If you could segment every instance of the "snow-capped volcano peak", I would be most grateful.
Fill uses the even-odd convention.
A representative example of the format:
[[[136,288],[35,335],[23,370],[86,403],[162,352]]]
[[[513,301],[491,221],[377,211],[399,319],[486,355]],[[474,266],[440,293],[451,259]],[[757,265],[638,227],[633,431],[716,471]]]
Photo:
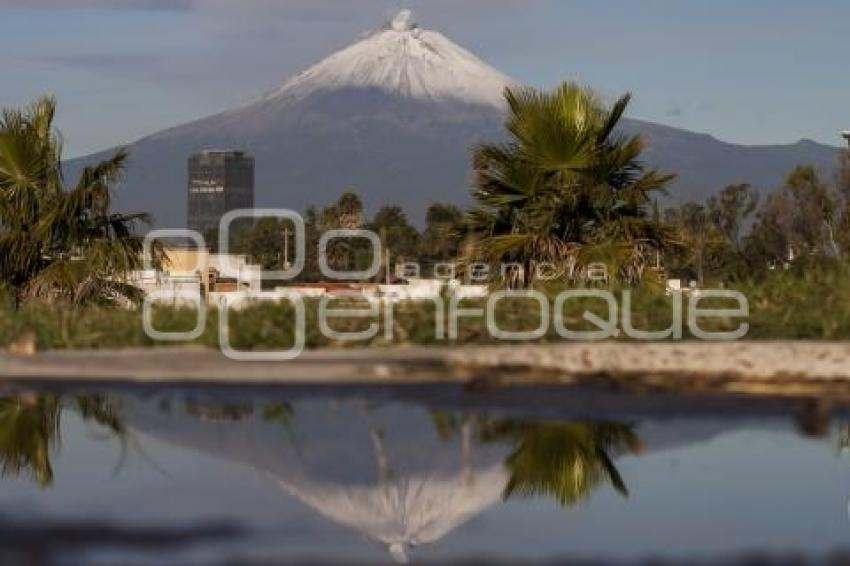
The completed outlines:
[[[300,100],[318,92],[351,88],[358,89],[373,89],[407,98],[430,101],[459,101],[465,103],[502,107],[504,87],[517,83],[439,33],[418,27],[413,12],[404,9],[384,25],[366,34],[357,42],[335,53],[313,66],[288,80],[268,95],[266,99]]]
[[[389,29],[400,32],[411,31],[418,27],[416,23],[414,13],[410,10],[402,10],[394,17],[389,22]]]

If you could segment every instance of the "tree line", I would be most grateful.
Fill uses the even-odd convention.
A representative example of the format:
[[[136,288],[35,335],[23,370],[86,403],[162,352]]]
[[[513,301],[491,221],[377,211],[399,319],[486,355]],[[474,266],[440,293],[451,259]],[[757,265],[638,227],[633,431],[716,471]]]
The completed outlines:
[[[356,192],[345,192],[335,202],[323,207],[311,207],[304,213],[306,265],[296,281],[315,282],[323,279],[319,267],[318,249],[321,235],[331,230],[350,229],[369,230],[377,235],[386,254],[381,258],[382,266],[389,258],[390,266],[414,261],[428,269],[439,262],[452,261],[459,257],[466,228],[465,213],[459,206],[446,203],[433,203],[427,210],[424,229],[420,231],[411,222],[402,207],[393,205],[381,206],[370,218],[366,217],[363,202]],[[291,262],[295,253],[294,228],[289,221],[273,218],[263,218],[237,232],[234,237],[233,250],[249,256],[266,270],[275,270],[284,267],[287,246]],[[373,261],[370,242],[360,238],[333,239],[327,246],[327,261],[332,268],[338,270],[363,270]],[[378,279],[386,279],[386,269],[382,269]],[[390,280],[396,280],[395,270],[391,269]]]
[[[566,82],[551,92],[527,87],[506,89],[505,141],[480,144],[472,148],[472,205],[465,209],[444,202],[430,205],[422,231],[412,225],[402,207],[386,205],[368,219],[358,194],[345,192],[336,202],[305,211],[307,262],[300,281],[319,281],[318,242],[324,231],[345,228],[365,228],[378,234],[392,264],[414,261],[426,266],[445,261],[497,263],[519,265],[508,284],[521,287],[533,284],[533,275],[542,264],[562,274],[582,273],[585,266],[603,264],[615,284],[634,285],[664,281],[669,276],[703,283],[757,277],[773,270],[842,262],[850,251],[850,156],[843,151],[835,178],[828,180],[811,166],[796,166],[781,185],[761,198],[756,189],[744,183],[727,187],[705,202],[663,206],[662,201],[676,175],[646,167],[641,158],[646,142],[640,135],[624,136],[617,127],[631,100],[627,94],[608,106],[590,88]],[[0,117],[0,284],[15,306],[28,299],[73,305],[138,300],[141,293],[128,282],[129,273],[141,268],[142,227],[151,221],[146,213],[119,213],[112,210],[112,196],[129,156],[123,148],[108,159],[84,170],[74,184],[67,183],[62,170],[62,142],[53,125],[56,102],[44,97],[24,109],[5,109]],[[286,261],[291,227],[274,219],[263,219],[235,234],[230,248],[249,255],[266,269],[280,268]],[[370,263],[368,243],[359,239],[336,239],[328,249],[328,261],[337,269],[352,269]],[[162,260],[162,248],[155,248],[154,266]]]
[[[800,270],[819,265],[839,264],[848,258],[850,246],[850,152],[841,152],[834,181],[828,182],[812,165],[800,165],[791,170],[780,185],[762,196],[755,188],[747,184],[729,185],[703,203],[690,202],[677,206],[668,207],[656,215],[680,234],[681,244],[665,251],[665,267],[671,274],[701,283],[759,278],[775,270]]]
[[[520,266],[509,285],[529,286],[536,267],[545,264],[565,274],[582,273],[582,267],[603,263],[615,283],[633,285],[673,278],[704,284],[762,277],[772,271],[840,261],[850,252],[850,154],[841,151],[835,180],[827,182],[813,166],[799,165],[789,173],[782,184],[764,195],[749,184],[729,185],[703,203],[663,204],[675,175],[647,168],[639,161],[646,142],[639,136],[622,136],[616,128],[630,101],[628,94],[608,108],[590,89],[568,82],[550,93],[529,88],[506,91],[508,141],[473,148],[473,205],[467,209],[439,203],[429,206],[423,231],[417,230],[399,206],[382,206],[371,219],[365,219],[362,200],[352,191],[325,207],[306,211],[307,265],[301,280],[321,280],[316,255],[319,236],[327,230],[362,227],[378,233],[392,263],[411,261],[427,266],[446,261],[500,263]],[[266,218],[241,234],[237,248],[253,257],[267,269],[279,268],[285,225]],[[329,262],[338,269],[361,269],[370,262],[366,241],[336,241],[328,250]]]

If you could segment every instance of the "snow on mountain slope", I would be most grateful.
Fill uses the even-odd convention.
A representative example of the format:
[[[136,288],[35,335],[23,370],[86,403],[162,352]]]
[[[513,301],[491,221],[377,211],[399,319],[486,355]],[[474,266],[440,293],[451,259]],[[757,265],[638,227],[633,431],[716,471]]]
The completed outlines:
[[[469,104],[480,104],[500,108],[503,103],[502,93],[505,87],[516,83],[468,51],[460,47],[438,32],[421,29],[416,23],[412,11],[404,10],[383,26],[363,36],[360,41],[334,54],[292,78],[266,96],[266,100],[281,99],[295,101],[304,99],[318,92],[344,88],[376,89],[391,95],[434,102],[453,100]]]

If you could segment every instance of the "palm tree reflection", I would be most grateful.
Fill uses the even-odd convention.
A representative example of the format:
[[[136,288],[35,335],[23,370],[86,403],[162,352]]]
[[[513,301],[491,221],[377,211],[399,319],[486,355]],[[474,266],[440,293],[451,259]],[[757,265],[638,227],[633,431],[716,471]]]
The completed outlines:
[[[618,456],[640,453],[642,444],[632,425],[617,422],[561,421],[554,422],[525,420],[485,419],[474,416],[461,416],[443,411],[433,411],[432,421],[439,437],[445,441],[451,440],[456,434],[460,434],[463,453],[470,451],[468,436],[472,422],[476,424],[479,443],[509,443],[514,449],[505,459],[505,467],[511,473],[502,497],[506,500],[513,497],[550,497],[563,506],[573,505],[590,496],[593,491],[608,482],[623,496],[628,496],[628,489],[614,462]]]
[[[50,460],[50,453],[58,443],[59,433],[60,409],[59,397],[54,395],[35,396],[24,395],[20,396],[0,398],[0,463],[3,477],[14,477],[25,474],[42,486],[50,486],[53,481],[53,471]]]
[[[608,422],[568,422],[548,423],[509,421],[497,421],[483,427],[482,437],[485,441],[509,439],[516,446],[505,462],[511,476],[504,490],[505,500],[515,496],[524,497],[549,496],[563,506],[570,506],[588,497],[596,489],[608,481],[622,496],[628,496],[628,489],[614,462],[615,457],[628,453],[637,453],[642,446],[632,427],[624,424]]]
[[[27,476],[43,488],[53,485],[54,475],[50,456],[60,443],[60,426],[63,404],[61,396],[54,394],[35,395],[30,393],[24,393],[19,395],[0,397],[0,471],[3,477]],[[84,420],[96,422],[121,438],[125,430],[114,404],[102,395],[75,396],[71,399]]]

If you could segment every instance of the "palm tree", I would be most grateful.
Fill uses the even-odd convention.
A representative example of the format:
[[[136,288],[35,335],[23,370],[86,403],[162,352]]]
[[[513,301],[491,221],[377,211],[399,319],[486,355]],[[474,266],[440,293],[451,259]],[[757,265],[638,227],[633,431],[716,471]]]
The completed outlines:
[[[111,302],[119,298],[138,299],[139,292],[127,283],[126,274],[142,265],[142,239],[134,231],[138,222],[150,222],[147,214],[122,214],[112,212],[112,190],[124,169],[128,155],[123,149],[107,160],[84,170],[75,185],[66,188],[61,167],[61,139],[53,128],[56,105],[54,98],[44,97],[23,110],[5,109],[0,118],[0,277],[10,289],[16,306],[24,299],[36,297],[53,302],[62,301],[76,305],[85,302]]]
[[[640,280],[648,260],[648,248],[656,248],[674,240],[673,232],[651,218],[652,193],[663,189],[675,177],[644,168],[638,159],[644,148],[644,141],[638,136],[627,137],[617,133],[616,128],[629,103],[630,95],[624,96],[608,109],[591,90],[573,83],[564,83],[551,93],[530,88],[506,89],[505,96],[509,111],[506,123],[509,139],[506,143],[478,145],[473,151],[473,164],[476,174],[473,192],[477,205],[470,213],[471,227],[478,241],[473,252],[492,261],[518,263],[524,267],[525,279],[520,284],[529,284],[536,267],[542,263],[554,265],[566,273],[592,262],[604,261],[614,267],[612,272],[627,281]]]
[[[363,223],[363,204],[358,194],[354,192],[345,192],[340,196],[335,205],[334,209],[337,215],[336,221],[343,229],[359,229]]]
[[[419,257],[430,263],[453,261],[458,257],[465,234],[465,216],[463,210],[455,205],[444,203],[434,203],[429,206],[426,215],[426,224],[420,243]]]
[[[336,202],[322,209],[319,218],[319,229],[321,233],[339,229],[352,230],[361,229],[363,222],[363,205],[359,196],[353,192],[344,192]],[[335,270],[349,270],[355,267],[357,252],[361,250],[363,242],[356,240],[337,238],[330,242],[326,249],[328,264]]]

